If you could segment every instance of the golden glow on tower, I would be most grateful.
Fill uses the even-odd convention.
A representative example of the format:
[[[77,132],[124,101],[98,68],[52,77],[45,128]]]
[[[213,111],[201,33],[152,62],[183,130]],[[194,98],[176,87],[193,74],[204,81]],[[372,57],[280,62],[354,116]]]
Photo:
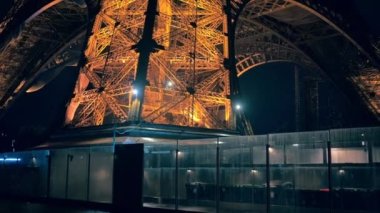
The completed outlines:
[[[75,90],[75,94],[67,110],[66,123],[70,123],[76,126],[89,126],[128,121],[141,121],[164,124],[222,129],[234,129],[230,99],[229,76],[223,64],[227,49],[225,16],[221,0],[162,0],[158,1],[157,10],[158,14],[155,18],[153,40],[162,48],[154,49],[150,55],[147,73],[145,91],[139,91],[133,87],[136,77],[140,53],[134,47],[142,38],[148,0],[108,0],[102,2],[101,9],[95,20],[85,53],[87,61],[81,71]],[[142,108],[138,118],[132,116],[138,108],[134,104],[134,99],[144,92]]]

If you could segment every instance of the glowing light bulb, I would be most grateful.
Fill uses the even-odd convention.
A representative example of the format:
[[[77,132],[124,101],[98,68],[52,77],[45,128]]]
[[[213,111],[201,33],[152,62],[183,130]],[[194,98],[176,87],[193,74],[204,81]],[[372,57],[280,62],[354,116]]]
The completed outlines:
[[[132,91],[133,95],[137,95],[138,94],[138,90],[137,89],[133,89]]]
[[[254,169],[253,170],[252,168],[251,173],[254,174],[258,173],[258,171]]]

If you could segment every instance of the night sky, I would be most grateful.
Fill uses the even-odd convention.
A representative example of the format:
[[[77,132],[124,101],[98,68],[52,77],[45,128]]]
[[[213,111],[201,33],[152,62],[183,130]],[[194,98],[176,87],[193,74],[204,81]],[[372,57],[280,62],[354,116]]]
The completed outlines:
[[[13,3],[13,0],[1,0],[0,5],[0,20],[3,19],[3,18],[6,14],[8,10],[9,10]]]
[[[261,134],[269,132],[279,132],[292,131],[294,128],[295,117],[294,112],[294,80],[293,65],[289,63],[272,63],[257,68],[246,73],[240,78],[240,82],[244,111],[250,120],[256,134]]]
[[[252,124],[255,134],[262,134],[276,132],[284,132],[295,131],[295,119],[294,72],[294,65],[289,63],[277,63],[261,66],[243,75],[240,79],[240,85],[242,93],[242,104],[246,113]],[[66,101],[70,96],[72,91],[67,85],[73,85],[75,82],[76,70],[67,69],[62,73],[52,82],[42,90],[36,93],[25,95],[1,121],[3,127],[10,131],[20,132],[37,131],[33,128],[41,127],[40,132],[49,129],[54,129],[60,127],[62,123],[65,109]],[[321,94],[321,101],[323,105],[321,109],[322,114],[331,116],[321,117],[320,128],[330,128],[327,124],[332,115],[340,119],[333,127],[350,127],[356,125],[348,119],[349,113],[343,110],[337,114],[336,109],[343,108],[347,102],[342,97],[341,91],[331,87],[322,85]],[[380,1],[372,0],[335,0],[330,2],[337,5],[344,3],[340,9],[352,10],[356,17],[363,20],[363,26],[377,36],[380,36],[380,18],[378,14],[378,8],[380,8]],[[1,0],[0,7],[0,18],[1,20],[13,1],[11,0]],[[14,128],[21,125],[27,126],[22,130]]]
[[[352,6],[357,12],[360,17],[363,21],[363,24],[367,26],[371,33],[375,34],[376,36],[380,36],[380,16],[379,11],[380,5],[380,1],[376,0],[351,0],[347,2],[351,2]]]

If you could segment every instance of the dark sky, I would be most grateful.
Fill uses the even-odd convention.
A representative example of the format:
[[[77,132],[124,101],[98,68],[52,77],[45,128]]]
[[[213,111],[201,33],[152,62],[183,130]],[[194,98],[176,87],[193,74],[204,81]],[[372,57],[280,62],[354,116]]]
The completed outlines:
[[[296,116],[295,81],[294,64],[282,62],[283,63],[270,63],[256,68],[246,73],[240,77],[240,85],[244,109],[244,111],[252,124],[255,134],[261,134],[297,131],[296,126]],[[322,81],[318,83],[319,97],[318,112],[319,114],[318,119],[313,117],[318,115],[310,113],[311,106],[318,106],[308,104],[307,94],[309,83],[306,79],[309,71],[299,67],[299,96],[298,100],[300,105],[298,116],[299,124],[298,131],[348,127],[355,127],[355,122],[351,116],[350,105],[351,103],[347,97],[339,88],[327,81]]]
[[[240,82],[241,92],[243,96],[243,101],[244,111],[251,122],[255,132],[257,134],[269,132],[281,132],[293,130],[294,124],[294,82],[293,65],[288,63],[272,63],[257,68],[246,73],[240,77]]]
[[[379,36],[380,36],[380,16],[379,12],[380,6],[380,1],[378,0],[349,0],[354,8],[358,11],[357,12],[362,19],[363,20],[363,24],[367,26],[370,30],[373,33]],[[337,1],[339,0],[335,0],[333,1]],[[339,1],[342,2],[344,1]]]
[[[0,3],[0,20],[2,20],[2,19],[6,14],[9,9],[12,5],[13,4],[13,0],[1,0]]]

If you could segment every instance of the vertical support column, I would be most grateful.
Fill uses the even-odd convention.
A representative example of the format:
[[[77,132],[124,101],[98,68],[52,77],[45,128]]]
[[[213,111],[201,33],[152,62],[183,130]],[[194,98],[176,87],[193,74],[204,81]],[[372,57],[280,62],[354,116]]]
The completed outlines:
[[[86,200],[89,201],[90,195],[90,188],[91,172],[91,149],[89,149],[88,157],[87,172],[87,187],[86,196]]]
[[[51,180],[51,152],[49,149],[48,154],[47,156],[46,156],[48,160],[47,173],[47,185],[46,194],[46,198],[50,198],[50,194]]]
[[[224,66],[229,72],[229,82],[230,104],[231,109],[233,109],[233,104],[235,104],[237,97],[239,93],[239,88],[237,78],[236,62],[235,55],[235,26],[232,22],[232,14],[231,12],[232,8],[230,0],[226,0],[226,3],[224,7],[224,13],[225,11],[224,18],[223,26],[224,34],[224,46],[223,50],[224,56]],[[229,125],[232,129],[236,129],[236,119],[235,110],[231,110],[230,115],[229,121],[226,121],[231,125]]]
[[[332,181],[332,160],[331,147],[331,143],[330,130],[328,134],[327,148],[327,152],[328,170],[328,182],[329,196],[328,194],[329,202],[329,212],[333,212],[332,207],[333,209],[333,198]]]
[[[144,99],[145,88],[147,84],[147,75],[149,63],[150,54],[158,47],[157,43],[153,39],[153,35],[155,19],[157,14],[157,6],[158,0],[148,0],[148,4],[146,14],[146,18],[144,24],[144,28],[141,40],[137,44],[133,46],[139,54],[136,75],[135,80],[133,84],[134,93],[131,108],[128,117],[128,121],[140,121],[141,119],[142,108]]]
[[[364,142],[365,147],[366,145],[368,156],[368,161],[372,168],[373,164],[373,143],[372,141],[367,139],[366,135],[363,132],[362,135],[362,143]]]
[[[269,135],[267,135],[266,153],[266,208],[267,206],[266,212],[269,213],[270,211],[270,203],[271,197],[270,180],[270,153],[269,148],[270,150],[269,139]]]
[[[143,181],[143,174],[144,144],[134,144],[122,145],[115,145],[114,156],[113,183],[113,191],[112,196],[113,212],[117,213],[132,212],[142,212]]]
[[[220,212],[220,187],[220,158],[220,146],[219,136],[217,139],[216,156],[216,211],[217,213]]]
[[[69,174],[69,163],[71,158],[72,160],[72,155],[70,154],[69,153],[66,157],[66,172],[65,176],[66,174],[65,181],[65,194],[64,198],[67,199],[68,197],[68,186],[69,182],[68,184]]]
[[[250,123],[242,110],[238,108],[234,109],[234,105],[237,104],[240,95],[239,93],[240,89],[238,81],[237,71],[236,67],[235,48],[235,37],[236,21],[232,15],[232,9],[231,0],[227,0],[224,9],[225,13],[223,26],[224,30],[224,66],[229,72],[229,79],[230,105],[231,109],[230,118],[228,122],[230,123],[229,127],[247,135],[253,135],[252,127]]]
[[[368,156],[368,162],[370,169],[369,174],[370,172],[371,181],[370,186],[372,190],[373,190],[376,184],[376,172],[374,171],[376,167],[375,163],[374,165],[373,154],[374,144],[372,140],[369,140],[374,137],[366,137],[368,133],[363,133],[361,134],[362,138],[362,144],[364,141],[364,144],[367,150]]]
[[[178,210],[179,202],[179,196],[178,198],[179,194],[178,184],[179,168],[179,164],[178,157],[179,147],[178,140],[179,142],[178,138],[176,141],[176,145],[175,162],[175,210]]]
[[[283,164],[286,165],[287,164],[287,160],[286,145],[284,141],[283,145],[282,149],[283,147],[283,159],[284,157]]]

